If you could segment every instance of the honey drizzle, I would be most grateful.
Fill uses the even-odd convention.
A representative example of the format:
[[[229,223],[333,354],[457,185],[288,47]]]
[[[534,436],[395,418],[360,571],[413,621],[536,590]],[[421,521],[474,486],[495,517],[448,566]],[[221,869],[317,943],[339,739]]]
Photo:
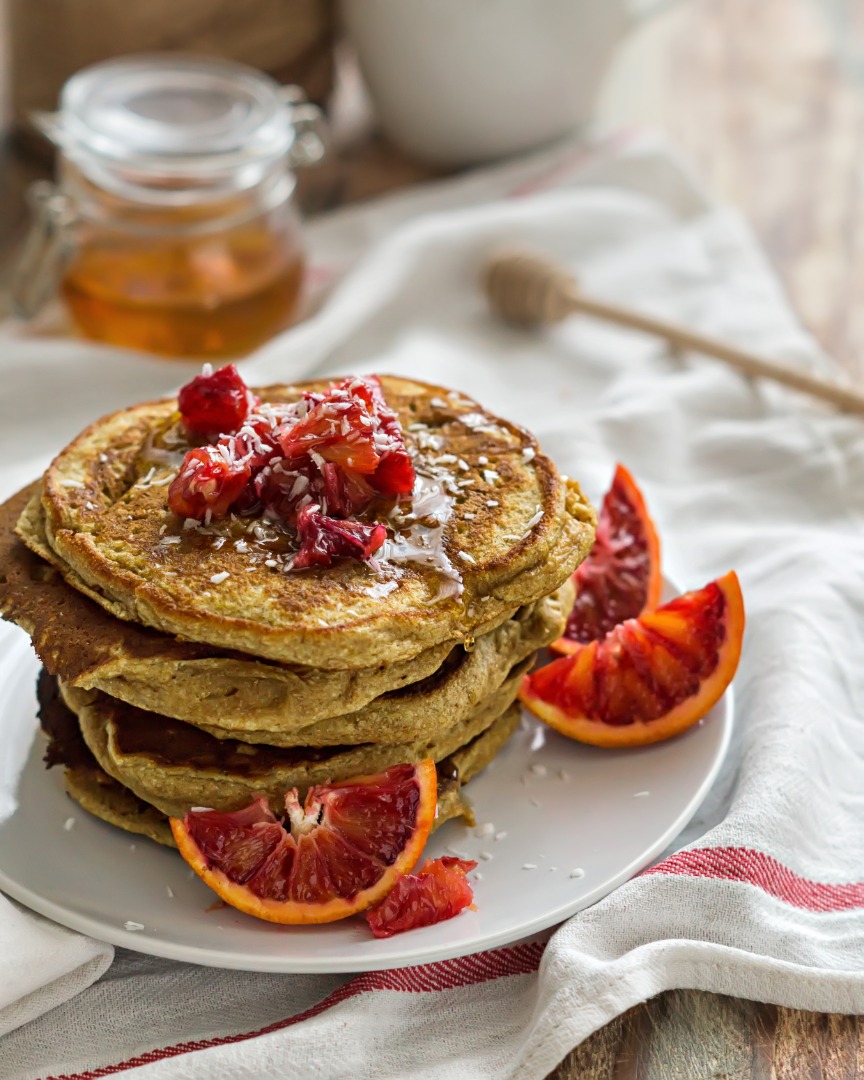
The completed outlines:
[[[138,456],[138,468],[142,473],[153,467],[178,471],[184,460],[187,452],[191,448],[184,431],[181,436],[182,427],[179,422],[172,421],[168,426],[149,433]]]
[[[414,564],[433,569],[438,579],[438,590],[431,602],[460,597],[464,590],[461,574],[450,560],[445,547],[445,526],[452,516],[455,500],[447,489],[449,475],[432,475],[419,471],[420,466],[415,462],[418,469],[410,512],[405,515],[399,507],[389,516],[394,535],[383,544],[379,561],[394,564]]]

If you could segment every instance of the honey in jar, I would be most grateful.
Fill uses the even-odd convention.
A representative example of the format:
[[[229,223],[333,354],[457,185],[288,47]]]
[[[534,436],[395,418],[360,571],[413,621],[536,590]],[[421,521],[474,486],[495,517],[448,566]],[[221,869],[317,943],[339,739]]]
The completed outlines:
[[[304,264],[299,217],[295,205],[295,167],[318,159],[324,151],[319,110],[303,102],[296,88],[286,88],[241,64],[202,58],[142,55],[98,64],[75,75],[64,87],[59,113],[38,115],[37,123],[59,147],[57,185],[40,184],[32,197],[37,223],[20,271],[17,292],[20,308],[37,308],[53,273],[74,323],[85,335],[96,340],[179,357],[229,358],[246,354],[292,321],[300,303]]]

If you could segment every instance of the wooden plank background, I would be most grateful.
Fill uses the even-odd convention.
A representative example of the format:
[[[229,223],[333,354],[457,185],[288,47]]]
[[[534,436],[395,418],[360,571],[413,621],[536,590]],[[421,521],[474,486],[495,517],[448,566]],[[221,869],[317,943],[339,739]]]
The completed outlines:
[[[711,191],[742,209],[781,276],[800,316],[827,350],[835,355],[855,378],[864,378],[864,309],[858,301],[864,286],[864,85],[855,85],[838,63],[816,0],[693,0],[657,19],[638,33],[621,56],[601,102],[601,117],[607,124],[646,123],[661,128],[690,155]],[[844,0],[849,7],[864,9],[859,0]],[[860,42],[864,54],[864,25]]]

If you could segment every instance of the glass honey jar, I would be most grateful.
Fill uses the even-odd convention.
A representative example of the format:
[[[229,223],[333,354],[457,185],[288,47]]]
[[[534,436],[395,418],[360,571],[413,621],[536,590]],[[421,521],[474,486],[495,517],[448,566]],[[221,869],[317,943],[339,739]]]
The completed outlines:
[[[29,193],[34,220],[12,289],[20,314],[31,316],[58,287],[77,329],[94,340],[179,357],[242,357],[292,321],[300,304],[304,264],[300,222],[295,203],[295,168],[318,161],[324,154],[324,121],[317,107],[306,103],[298,87],[282,87],[269,77],[238,63],[178,55],[140,55],[96,64],[76,74],[64,86],[58,113],[38,113],[33,120],[58,148],[56,183],[38,182]]]

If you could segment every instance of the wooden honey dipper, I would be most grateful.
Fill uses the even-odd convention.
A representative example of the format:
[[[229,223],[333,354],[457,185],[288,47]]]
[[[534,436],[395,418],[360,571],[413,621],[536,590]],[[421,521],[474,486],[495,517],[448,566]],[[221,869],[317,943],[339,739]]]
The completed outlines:
[[[864,394],[821,378],[815,377],[656,318],[584,295],[567,269],[539,254],[521,250],[504,250],[490,257],[482,269],[482,284],[492,310],[509,322],[523,327],[558,322],[577,312],[665,339],[674,349],[698,352],[723,361],[746,375],[766,378],[830,403],[844,411],[864,415]]]

